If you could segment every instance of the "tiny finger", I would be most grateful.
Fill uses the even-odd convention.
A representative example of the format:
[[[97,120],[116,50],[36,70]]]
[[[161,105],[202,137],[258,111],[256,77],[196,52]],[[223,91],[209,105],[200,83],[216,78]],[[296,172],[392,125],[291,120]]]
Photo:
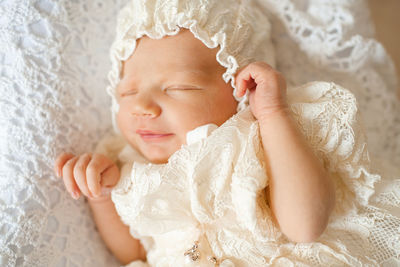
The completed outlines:
[[[114,164],[112,165],[101,173],[101,183],[102,187],[107,188],[105,189],[110,188],[117,184],[119,180],[120,176],[120,172],[116,164]]]
[[[110,160],[110,159],[105,156],[101,154],[94,154],[87,168],[88,185],[89,189],[95,196],[99,196],[101,192],[101,174],[106,170],[115,164]]]
[[[76,184],[77,184],[81,192],[88,197],[92,197],[92,195],[90,191],[89,190],[87,182],[86,169],[91,159],[91,155],[87,153],[79,157],[79,159],[76,163],[73,171],[75,179]]]
[[[74,157],[74,155],[70,153],[63,153],[59,155],[55,161],[54,168],[55,172],[59,178],[60,177],[62,176],[62,169],[64,165],[66,162]]]
[[[75,165],[79,158],[77,157],[73,157],[73,158],[67,161],[62,170],[63,174],[62,176],[65,186],[67,190],[73,197],[77,199],[79,196],[79,190],[74,178],[73,174],[73,170]],[[75,192],[77,192],[77,196]]]
[[[237,76],[237,96],[239,97],[243,97],[246,93],[247,90],[256,86],[256,83],[255,83],[251,74],[251,66],[247,65],[249,66],[244,67],[241,71]]]
[[[244,95],[243,88],[244,88],[243,84],[243,80],[239,80],[238,82],[237,91],[237,97],[242,97]]]

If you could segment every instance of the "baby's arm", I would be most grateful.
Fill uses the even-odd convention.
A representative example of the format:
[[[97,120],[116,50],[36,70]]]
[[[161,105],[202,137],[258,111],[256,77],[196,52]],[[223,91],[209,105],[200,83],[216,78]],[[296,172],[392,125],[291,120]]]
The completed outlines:
[[[267,197],[275,220],[284,234],[291,240],[297,242],[311,242],[315,240],[322,234],[326,227],[335,202],[335,193],[332,179],[318,160],[290,115],[286,101],[286,87],[284,78],[267,64],[262,62],[257,62],[248,65],[239,73],[237,79],[239,97],[245,93],[246,88],[250,89],[249,101],[252,112],[259,122],[260,132],[264,150],[267,171],[269,179],[269,185],[266,189]]]
[[[132,237],[129,232],[129,227],[124,224],[117,213],[110,196],[110,191],[112,187],[116,185],[120,177],[120,173],[117,165],[104,155],[98,154],[85,154],[81,156],[77,156],[67,153],[63,153],[57,159],[55,163],[55,170],[58,176],[63,178],[66,188],[73,198],[77,199],[82,192],[87,198],[92,211],[94,220],[97,226],[99,232],[104,242],[114,255],[123,265],[135,260],[146,260],[146,253],[139,240]]]
[[[146,253],[139,240],[133,238],[129,232],[129,227],[122,222],[110,197],[109,196],[101,200],[93,199],[87,199],[91,208],[95,222],[102,238],[106,244],[118,260],[124,265],[136,260],[141,260],[146,261]]]

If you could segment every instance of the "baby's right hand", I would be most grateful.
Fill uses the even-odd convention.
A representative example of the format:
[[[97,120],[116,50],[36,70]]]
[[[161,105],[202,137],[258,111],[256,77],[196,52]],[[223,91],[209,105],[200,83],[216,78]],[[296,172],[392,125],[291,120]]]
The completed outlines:
[[[69,153],[63,153],[58,156],[55,162],[55,171],[58,177],[62,177],[67,190],[74,199],[78,199],[81,192],[87,197],[91,199],[95,199],[107,196],[110,194],[112,188],[116,185],[120,178],[120,173],[117,165],[107,157],[101,154],[93,153],[95,154],[86,153],[80,156],[75,156]]]

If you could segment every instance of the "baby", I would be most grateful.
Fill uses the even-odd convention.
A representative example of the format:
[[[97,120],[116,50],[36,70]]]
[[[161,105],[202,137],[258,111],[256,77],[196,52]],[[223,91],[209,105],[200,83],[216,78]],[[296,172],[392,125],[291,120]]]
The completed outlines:
[[[98,229],[105,243],[120,262],[132,266],[262,266],[269,264],[286,266],[289,262],[313,265],[317,262],[302,256],[305,252],[294,248],[297,242],[315,244],[324,233],[335,207],[335,187],[346,187],[336,175],[345,176],[346,170],[340,168],[341,153],[339,144],[331,154],[327,147],[311,145],[312,139],[322,145],[323,138],[316,131],[307,136],[300,127],[315,128],[313,119],[301,118],[297,109],[302,101],[320,106],[322,98],[331,104],[338,100],[337,95],[348,97],[346,105],[354,100],[348,91],[332,84],[316,83],[287,91],[284,77],[273,66],[271,45],[268,41],[269,25],[254,3],[243,1],[163,1],[131,1],[120,13],[118,39],[128,40],[128,34],[135,42],[118,47],[118,42],[114,43],[114,48],[126,57],[114,64],[118,79],[110,74],[111,85],[109,92],[113,98],[113,120],[116,134],[102,141],[94,153],[79,155],[63,153],[56,159],[55,170],[74,200],[82,194],[87,198]],[[232,42],[231,47],[224,47],[228,42],[211,47],[201,38],[217,28],[204,26],[202,31],[188,23],[196,19],[202,23],[213,23],[203,19],[207,16],[224,30],[224,38],[217,31],[213,37]],[[245,40],[233,47],[239,25],[247,30],[256,24],[250,20],[261,22],[259,28],[250,30]],[[264,46],[270,62],[258,60],[258,56],[242,55],[243,50],[253,54]],[[350,259],[332,254],[329,263],[354,263]],[[313,250],[322,253],[336,246],[329,242]],[[344,197],[342,209],[347,204],[352,207],[350,197]],[[158,26],[171,27],[175,34],[169,34]],[[324,108],[316,116],[328,112],[329,108]],[[343,196],[354,196],[343,189]],[[231,66],[224,66],[221,62],[231,62]],[[330,116],[339,110],[333,108]],[[231,17],[231,22],[221,13]],[[223,59],[224,53],[232,53]]]
[[[224,69],[216,60],[217,49],[209,49],[188,30],[181,30],[178,35],[157,40],[142,37],[134,53],[124,64],[122,80],[117,89],[120,107],[117,116],[118,127],[126,141],[152,163],[162,164],[186,142],[186,133],[199,126],[210,123],[220,126],[236,112],[237,105],[231,86],[221,79]],[[324,230],[334,203],[334,191],[332,181],[298,130],[288,110],[285,95],[286,88],[283,76],[264,62],[254,62],[242,69],[237,76],[237,96],[243,96],[248,87],[250,91],[250,105],[252,113],[259,122],[270,182],[268,190],[272,210],[282,230],[291,240],[299,242],[310,242],[316,239]],[[119,171],[117,165],[104,155],[96,154],[75,155],[64,153],[57,160],[56,167],[68,190],[74,198],[78,198],[80,193],[88,197],[96,222],[105,241],[121,262],[128,262],[138,258],[145,259],[145,253],[137,241],[130,237],[125,226],[119,220],[112,203],[109,193],[102,193],[102,187],[114,187],[119,179]]]

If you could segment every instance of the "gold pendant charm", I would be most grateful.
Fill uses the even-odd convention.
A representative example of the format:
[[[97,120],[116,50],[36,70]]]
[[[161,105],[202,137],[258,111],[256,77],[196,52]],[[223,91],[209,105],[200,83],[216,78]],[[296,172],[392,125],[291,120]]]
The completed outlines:
[[[188,263],[192,262],[197,261],[200,259],[200,251],[198,251],[198,247],[199,241],[195,241],[193,246],[184,253],[184,256],[186,256],[186,260],[184,260]],[[208,256],[207,258],[210,262],[214,263],[215,266],[219,266],[220,262],[215,256]]]
[[[194,245],[184,253],[184,256],[188,256],[191,261],[196,261],[200,259],[200,253],[197,249],[198,247],[198,243],[200,242],[196,241],[195,241]]]
[[[219,263],[216,257],[214,256],[208,256],[207,259],[216,265],[220,264]]]

